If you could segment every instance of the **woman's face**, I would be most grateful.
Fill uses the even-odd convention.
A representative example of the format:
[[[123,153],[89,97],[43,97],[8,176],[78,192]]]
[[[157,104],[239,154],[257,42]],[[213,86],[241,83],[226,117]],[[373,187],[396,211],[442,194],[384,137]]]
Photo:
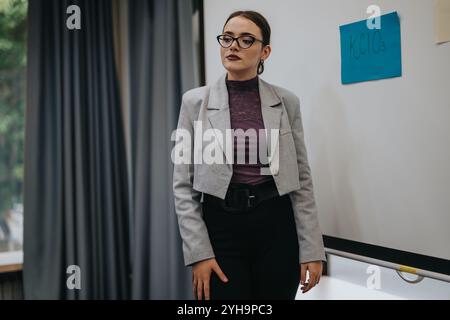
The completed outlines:
[[[220,50],[222,62],[223,65],[228,72],[228,80],[245,80],[250,79],[256,76],[258,65],[261,59],[266,60],[270,54],[271,50],[269,45],[265,46],[259,41],[255,41],[252,46],[246,49],[240,48],[236,41],[233,41],[232,45],[226,49],[220,46]],[[230,35],[234,37],[238,37],[242,35],[250,35],[257,39],[262,40],[262,34],[260,28],[255,23],[248,19],[240,16],[230,19],[225,26],[222,34]],[[227,57],[230,55],[234,55],[239,57],[241,59],[235,60]]]

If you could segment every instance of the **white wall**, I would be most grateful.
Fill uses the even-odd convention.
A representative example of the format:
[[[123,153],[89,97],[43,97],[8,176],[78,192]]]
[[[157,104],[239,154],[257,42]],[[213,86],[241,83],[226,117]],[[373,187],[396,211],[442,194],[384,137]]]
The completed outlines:
[[[414,0],[376,1],[384,13],[398,11],[401,25],[403,77],[343,86],[340,80],[340,58],[339,25],[367,18],[366,9],[374,1],[358,0],[295,0],[265,1],[259,0],[235,1],[207,0],[205,4],[205,38],[207,83],[212,83],[224,72],[215,36],[219,34],[228,15],[236,9],[247,9],[259,11],[268,19],[272,29],[272,54],[265,64],[264,79],[293,91],[300,97],[307,146],[319,210],[320,221],[324,234],[442,258],[450,259],[450,168],[450,43],[438,46],[434,44],[434,29],[433,1]]]

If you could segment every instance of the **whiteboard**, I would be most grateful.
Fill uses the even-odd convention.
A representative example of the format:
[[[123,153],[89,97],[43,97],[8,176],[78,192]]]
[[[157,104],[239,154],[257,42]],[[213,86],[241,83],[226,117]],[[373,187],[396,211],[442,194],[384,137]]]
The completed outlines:
[[[265,63],[265,72],[261,77],[269,82],[290,89],[300,98],[306,144],[312,173],[321,229],[327,235],[450,260],[450,43],[439,45],[434,44],[434,0],[377,0],[383,14],[396,11],[400,16],[403,77],[345,85],[341,84],[339,26],[367,18],[366,9],[374,1],[356,0],[294,0],[266,1],[257,0],[237,1],[209,0],[204,2],[204,22],[206,80],[209,85],[225,72],[220,60],[220,49],[214,37],[219,34],[228,15],[235,10],[256,10],[268,19],[272,29],[272,54]]]

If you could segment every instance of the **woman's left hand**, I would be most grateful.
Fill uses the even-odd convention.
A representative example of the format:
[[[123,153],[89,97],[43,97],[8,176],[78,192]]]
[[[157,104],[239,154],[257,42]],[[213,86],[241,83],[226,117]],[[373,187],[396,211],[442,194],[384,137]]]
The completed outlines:
[[[306,293],[307,292],[312,288],[319,283],[322,272],[323,265],[321,260],[317,261],[314,261],[301,264],[301,281],[300,279],[302,293]],[[309,272],[309,276],[308,283],[304,283],[306,282],[306,272],[307,270]]]

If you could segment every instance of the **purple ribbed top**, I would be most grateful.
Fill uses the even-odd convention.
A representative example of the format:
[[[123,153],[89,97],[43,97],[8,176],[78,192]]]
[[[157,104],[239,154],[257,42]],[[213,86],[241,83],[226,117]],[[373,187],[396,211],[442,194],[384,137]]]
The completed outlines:
[[[235,130],[233,174],[231,180],[232,183],[243,183],[255,185],[273,179],[272,175],[260,175],[260,169],[263,166],[268,168],[268,164],[262,165],[259,156],[258,148],[259,134],[259,129],[264,129],[264,124],[262,116],[258,84],[259,80],[257,75],[253,79],[243,80],[228,80],[228,74],[225,79],[228,91],[230,114],[231,128]],[[243,150],[244,146],[242,144],[243,139],[238,139],[236,129],[242,129],[244,133],[247,129],[255,129],[256,133],[256,138],[251,141],[247,136],[245,139],[245,163],[238,163],[238,143]],[[252,146],[251,150],[254,150],[256,162],[250,163],[249,150],[250,144]]]

